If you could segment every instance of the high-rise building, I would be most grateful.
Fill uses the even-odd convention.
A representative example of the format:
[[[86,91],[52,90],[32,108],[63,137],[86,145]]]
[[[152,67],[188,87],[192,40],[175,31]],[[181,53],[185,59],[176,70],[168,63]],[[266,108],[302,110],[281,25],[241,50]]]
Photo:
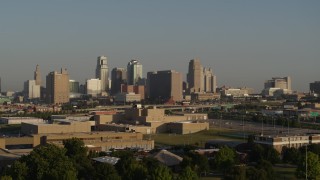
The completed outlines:
[[[70,92],[69,83],[69,75],[66,69],[61,69],[61,73],[55,72],[57,71],[51,72],[49,73],[46,78],[46,86],[47,94],[46,92],[47,103],[52,104],[59,104],[68,103],[69,101],[69,90]]]
[[[195,59],[191,60],[190,59],[189,65],[187,77],[187,80],[189,88],[189,93],[196,92],[202,92],[203,90],[203,80],[202,82],[203,72],[202,67],[198,58]]]
[[[211,68],[203,68],[203,72],[204,88],[203,87],[204,91],[204,92],[213,93],[217,92],[216,91],[216,77],[213,73]]]
[[[40,69],[38,64],[36,67],[36,69],[34,73],[34,79],[36,83],[36,85],[42,86],[41,85],[42,81],[41,80],[41,74]]]
[[[315,93],[320,94],[320,81],[314,81],[316,82],[310,83],[310,91],[311,93]]]
[[[86,81],[86,90],[87,94],[93,96],[91,97],[96,97],[100,95],[101,95],[102,89],[102,85],[101,87],[102,81],[98,79],[90,79]]]
[[[203,67],[200,62],[199,58],[195,58],[197,59],[190,60],[189,65],[187,77],[187,84],[188,88],[187,89],[188,93],[215,93],[217,85],[216,84],[216,77],[213,73],[212,69],[210,68],[203,68]]]
[[[127,81],[128,85],[137,85],[140,79],[141,80],[143,77],[142,65],[139,61],[135,60],[132,60],[128,63],[127,68]]]
[[[161,100],[166,101],[170,99],[174,101],[180,101],[183,99],[182,82],[182,74],[173,70],[168,70],[166,71],[148,72],[147,77],[148,94],[150,99],[155,100]]]
[[[79,93],[79,86],[80,86],[78,81],[73,80],[69,80],[69,85],[70,93]]]
[[[29,80],[24,83],[24,95],[27,99],[32,100],[32,99],[36,99],[40,98],[40,85],[38,85],[36,84],[36,80]]]
[[[81,97],[80,90],[79,91],[80,86],[79,82],[74,80],[69,80],[69,87],[70,93],[69,95],[70,99],[76,98],[80,98]]]
[[[273,88],[287,89],[287,90],[291,91],[291,80],[290,76],[286,76],[288,77],[282,77],[284,78],[278,77],[274,77],[270,80],[265,81],[264,85],[264,89]]]
[[[114,95],[120,92],[121,90],[121,84],[125,84],[126,82],[127,77],[127,73],[126,69],[122,68],[114,68],[113,70],[112,68],[111,75],[111,94]]]
[[[109,73],[107,61],[107,57],[105,56],[99,56],[97,59],[96,77],[96,78],[101,80],[101,83],[102,91],[107,92],[109,91]]]

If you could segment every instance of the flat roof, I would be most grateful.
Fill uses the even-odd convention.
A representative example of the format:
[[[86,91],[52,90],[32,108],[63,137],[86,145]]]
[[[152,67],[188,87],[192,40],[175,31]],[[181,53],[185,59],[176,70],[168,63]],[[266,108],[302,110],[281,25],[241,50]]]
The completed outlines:
[[[92,158],[92,160],[103,163],[107,163],[113,165],[117,164],[117,162],[121,159],[119,158],[107,156],[103,156],[103,157]]]

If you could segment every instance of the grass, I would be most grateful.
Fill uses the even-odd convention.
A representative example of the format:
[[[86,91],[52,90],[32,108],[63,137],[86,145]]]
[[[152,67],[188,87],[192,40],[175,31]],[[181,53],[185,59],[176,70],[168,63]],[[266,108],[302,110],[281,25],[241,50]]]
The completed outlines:
[[[237,131],[228,129],[209,129],[211,130],[207,130],[196,133],[190,134],[181,135],[179,134],[160,134],[146,135],[145,138],[150,138],[154,140],[156,145],[196,145],[200,147],[204,147],[205,143],[209,140],[219,139],[226,140],[230,140],[243,141],[243,137],[238,136]]]
[[[296,168],[292,167],[279,167],[275,166],[274,168],[275,174],[276,179],[281,180],[285,179],[286,180],[293,180],[297,179],[295,175]]]

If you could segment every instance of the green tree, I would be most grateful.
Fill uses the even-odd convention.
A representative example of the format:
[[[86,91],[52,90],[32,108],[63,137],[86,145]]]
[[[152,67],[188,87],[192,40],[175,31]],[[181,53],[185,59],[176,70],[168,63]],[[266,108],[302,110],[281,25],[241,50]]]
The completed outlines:
[[[28,167],[28,172],[25,179],[63,179],[76,179],[77,172],[72,162],[68,158],[65,154],[66,152],[65,148],[60,148],[54,145],[50,144],[45,145],[36,147],[30,154],[19,159],[20,165],[13,166],[12,169],[9,169],[9,172],[24,172],[20,170],[24,166],[23,163]],[[20,168],[19,170],[14,168]],[[23,174],[25,173],[20,173]]]
[[[157,166],[152,172],[151,170],[150,176],[150,180],[172,180],[172,174],[170,170],[165,166],[164,165],[161,165]]]
[[[264,159],[272,163],[272,164],[276,164],[276,163],[280,162],[280,156],[279,152],[272,147],[271,146],[267,146],[265,149],[265,151],[263,159]]]
[[[3,176],[2,177],[1,175],[0,180],[12,180],[12,177],[7,175]]]
[[[234,166],[231,170],[226,176],[225,174],[225,179],[230,180],[244,180],[248,179],[246,177],[246,167],[244,166]]]
[[[236,155],[234,150],[228,147],[224,147],[219,150],[219,151],[216,155],[214,161],[215,164],[217,169],[222,170],[225,174],[228,170],[232,169],[231,168],[235,163],[235,159]]]
[[[27,178],[28,172],[28,168],[25,162],[15,161],[12,165],[9,171],[9,173],[13,179],[18,180],[24,180],[26,176]]]
[[[182,163],[181,161],[181,166],[182,168],[191,167],[199,176],[201,173],[205,173],[209,171],[209,163],[207,158],[203,155],[201,155],[197,153],[193,152],[189,152],[183,159]]]
[[[78,172],[78,179],[82,179],[81,178],[85,179],[89,179],[93,176],[94,176],[95,171],[93,166],[89,158],[88,157],[88,150],[83,141],[77,138],[70,138],[72,139],[67,139],[63,141],[63,144],[66,150],[66,154],[72,161]]]
[[[246,179],[249,180],[268,180],[267,173],[265,170],[261,169],[257,169],[254,167],[248,167],[246,170]]]
[[[186,167],[177,178],[177,180],[197,180],[199,179],[197,175],[190,167]]]
[[[301,157],[301,153],[297,149],[293,147],[289,148],[284,147],[282,151],[283,157],[282,159],[284,163],[298,164],[298,161],[299,163]]]
[[[95,165],[96,174],[95,175],[95,179],[98,180],[111,180],[109,179],[116,180],[121,180],[121,178],[118,174],[116,170],[112,165],[104,163],[99,163]]]
[[[271,180],[275,178],[274,171],[272,164],[270,162],[266,160],[263,160],[259,161],[259,162],[256,168],[261,171],[262,170],[264,170],[266,172],[267,176],[268,179]]]
[[[259,144],[255,144],[253,147],[253,148],[250,154],[249,155],[250,161],[255,162],[257,162],[263,159],[264,155],[264,148]]]
[[[121,175],[122,179],[132,180],[139,179],[146,179],[148,171],[148,170],[144,165],[137,161],[136,160],[133,156],[132,152],[128,151],[121,151],[123,152],[118,152],[112,153],[118,156],[120,159],[115,166],[117,170]]]
[[[317,179],[317,178],[320,174],[320,166],[319,157],[317,154],[310,152],[307,153],[307,157],[305,156],[302,157],[300,161],[297,168],[296,173],[297,177],[301,178],[305,178],[306,176],[306,161],[307,163],[307,175],[308,179]]]

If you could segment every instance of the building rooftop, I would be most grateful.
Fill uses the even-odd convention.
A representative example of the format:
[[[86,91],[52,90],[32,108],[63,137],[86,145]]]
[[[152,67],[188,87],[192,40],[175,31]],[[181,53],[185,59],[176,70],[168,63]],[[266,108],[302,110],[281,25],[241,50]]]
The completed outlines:
[[[113,165],[117,164],[117,162],[121,159],[119,158],[107,156],[103,156],[103,157],[92,158],[92,160],[103,163],[107,163]]]

